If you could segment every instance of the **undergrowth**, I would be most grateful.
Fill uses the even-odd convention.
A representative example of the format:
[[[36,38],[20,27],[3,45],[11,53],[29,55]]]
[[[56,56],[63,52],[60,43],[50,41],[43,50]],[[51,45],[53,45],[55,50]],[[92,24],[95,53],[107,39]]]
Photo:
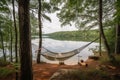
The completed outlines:
[[[60,74],[59,76],[55,76],[57,77],[50,79],[53,80],[112,80],[108,74],[108,73],[105,72],[100,70],[95,69],[92,69],[88,70],[78,70],[70,71],[69,73],[69,71],[63,74]]]
[[[4,61],[1,57],[0,60],[0,78],[4,78],[14,73],[19,71],[20,65],[19,63],[11,63],[7,61]]]
[[[15,70],[6,68],[0,68],[0,77],[2,78],[6,77],[11,74],[15,72]]]

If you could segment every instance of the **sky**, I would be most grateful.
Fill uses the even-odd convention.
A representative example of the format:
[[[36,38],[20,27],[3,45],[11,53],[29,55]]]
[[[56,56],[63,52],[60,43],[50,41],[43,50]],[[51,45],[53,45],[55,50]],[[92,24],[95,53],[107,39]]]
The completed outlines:
[[[47,15],[51,18],[52,22],[50,22],[46,20],[43,21],[43,29],[42,27],[43,33],[51,33],[59,31],[71,31],[76,30],[78,29],[73,26],[68,25],[66,26],[61,27],[61,23],[60,22],[58,17],[57,19],[56,13],[51,13],[53,14],[49,14]]]

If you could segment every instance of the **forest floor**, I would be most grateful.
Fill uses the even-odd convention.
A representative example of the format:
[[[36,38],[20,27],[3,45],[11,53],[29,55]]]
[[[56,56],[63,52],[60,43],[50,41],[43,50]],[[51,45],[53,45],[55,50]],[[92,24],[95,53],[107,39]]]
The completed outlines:
[[[106,63],[107,64],[102,64],[98,61],[93,60],[89,59],[84,63],[87,63],[88,64],[87,68],[86,66],[76,65],[65,65],[51,64],[43,64],[45,63],[41,64],[33,64],[34,80],[49,80],[52,75],[56,72],[59,72],[59,70],[64,69],[72,69],[81,71],[85,71],[85,73],[88,69],[88,71],[91,70],[99,69],[100,70],[104,70],[102,71],[106,70],[106,71],[109,75],[111,77],[113,75],[117,76],[115,75],[118,74],[117,77],[118,75],[118,80],[120,79],[120,66],[114,66],[110,64]],[[95,79],[95,77],[91,76],[88,76],[93,78],[88,80],[102,80],[104,79],[98,79],[100,77],[97,77],[97,79]],[[66,80],[70,80],[68,79],[63,79]],[[59,79],[55,79],[53,80],[57,80]],[[74,79],[69,79],[72,80]],[[59,80],[61,80],[60,78]],[[78,78],[77,80],[79,80]],[[115,80],[117,80],[116,78]],[[103,75],[104,77],[104,74]]]
[[[120,79],[120,72],[120,66],[116,67],[117,66],[109,66],[109,64],[100,64],[99,61],[91,60],[90,59],[85,62],[89,65],[87,67],[78,65],[65,65],[53,64],[45,63],[39,64],[33,63],[33,76],[34,80],[49,80],[52,75],[57,71],[61,69],[76,69],[81,71],[84,70],[82,71],[86,70],[95,69],[100,69],[105,68],[102,70],[106,70],[107,72],[107,74],[108,72],[110,76],[113,75],[119,74],[119,75],[117,75],[119,78],[118,80]],[[0,78],[0,80],[15,80],[15,74],[11,74],[13,75],[10,75],[4,78]],[[94,80],[95,80],[93,76],[92,75],[93,79]],[[101,79],[96,79],[99,80],[103,80]],[[10,68],[12,67],[7,67]],[[91,78],[90,80],[92,80]]]
[[[88,65],[88,67],[77,65],[66,65],[52,64],[43,64],[45,63],[41,64],[33,64],[34,78],[36,80],[49,80],[52,75],[56,72],[61,69],[77,69],[82,70],[90,68],[93,68],[97,66],[98,65],[100,64],[96,61],[88,60],[86,62]]]

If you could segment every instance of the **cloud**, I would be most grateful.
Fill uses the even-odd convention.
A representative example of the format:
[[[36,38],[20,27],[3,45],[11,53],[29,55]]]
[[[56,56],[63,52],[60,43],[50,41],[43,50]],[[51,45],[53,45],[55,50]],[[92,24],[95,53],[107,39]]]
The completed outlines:
[[[42,27],[43,33],[50,33],[60,31],[71,31],[76,30],[78,29],[73,26],[69,26],[69,25],[61,27],[61,24],[58,17],[57,18],[56,13],[51,13],[53,14],[46,14],[51,18],[52,22],[51,22],[44,20],[43,23],[43,29]]]

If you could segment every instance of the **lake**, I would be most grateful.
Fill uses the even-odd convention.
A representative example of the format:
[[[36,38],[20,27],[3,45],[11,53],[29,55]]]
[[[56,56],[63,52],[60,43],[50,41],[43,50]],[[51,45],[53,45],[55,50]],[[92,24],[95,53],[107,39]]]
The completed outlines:
[[[89,43],[90,42],[78,41],[66,41],[56,40],[49,38],[43,38],[43,42],[42,46],[43,46],[49,50],[55,52],[60,53],[64,52],[62,53],[67,52],[68,52],[81,47]],[[73,65],[78,64],[78,61],[82,59],[84,60],[84,61],[88,59],[88,56],[93,55],[94,55],[92,51],[88,49],[93,48],[97,48],[95,47],[99,45],[99,44],[94,42],[94,43],[91,44],[87,47],[83,49],[80,53],[75,55],[76,56],[73,56],[63,62],[65,62],[65,64],[69,65]],[[32,45],[33,43],[32,48],[33,58],[35,61],[37,53],[34,52],[38,49],[38,45],[39,39],[35,39],[33,40],[32,41]],[[42,56],[41,59],[43,61],[49,63],[53,63],[57,64],[60,62],[58,61],[51,61],[47,59]]]

